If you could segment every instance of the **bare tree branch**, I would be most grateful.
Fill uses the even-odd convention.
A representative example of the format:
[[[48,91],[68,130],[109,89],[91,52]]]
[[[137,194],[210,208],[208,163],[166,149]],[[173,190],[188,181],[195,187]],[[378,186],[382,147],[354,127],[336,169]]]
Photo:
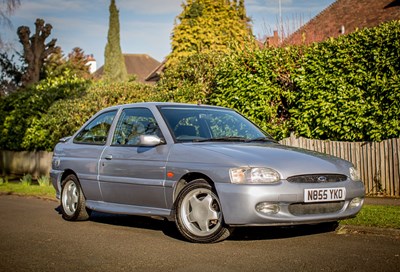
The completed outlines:
[[[0,25],[4,25],[10,27],[12,26],[11,21],[9,18],[13,13],[20,5],[20,0],[1,0],[0,3]],[[0,47],[1,49],[4,45],[1,35],[1,32],[0,34]]]
[[[49,43],[45,43],[46,38],[50,36],[52,28],[51,24],[45,24],[44,20],[38,18],[35,23],[35,34],[30,37],[30,31],[29,27],[23,26],[19,27],[17,31],[21,44],[23,45],[24,53],[23,55],[27,64],[27,69],[22,79],[22,83],[25,87],[30,84],[38,82],[40,79],[40,72],[44,63],[45,59],[51,54],[55,52],[61,48],[56,46],[56,39],[52,39]]]

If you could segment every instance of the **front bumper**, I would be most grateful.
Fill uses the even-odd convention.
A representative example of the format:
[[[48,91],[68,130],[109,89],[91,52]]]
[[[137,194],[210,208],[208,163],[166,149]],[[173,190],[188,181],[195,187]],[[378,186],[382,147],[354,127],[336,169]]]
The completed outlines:
[[[336,221],[342,219],[354,217],[360,211],[363,204],[364,192],[364,186],[362,182],[346,181],[328,185],[320,183],[316,184],[291,183],[284,180],[276,184],[251,185],[220,183],[215,184],[220,200],[224,217],[225,223],[234,226],[263,226],[286,225],[309,224]],[[346,196],[344,201],[328,202],[304,203],[304,189],[324,188],[328,186],[330,187],[346,187]],[[256,206],[261,203],[278,208],[272,213],[265,213],[257,210]],[[351,201],[356,198],[361,199],[358,206],[350,205]]]

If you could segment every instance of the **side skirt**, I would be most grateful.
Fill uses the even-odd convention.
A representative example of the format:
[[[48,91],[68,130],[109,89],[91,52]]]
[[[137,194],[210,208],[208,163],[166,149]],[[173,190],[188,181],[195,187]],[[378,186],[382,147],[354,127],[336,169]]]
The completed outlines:
[[[157,217],[157,216],[166,218],[169,220],[173,220],[172,210],[168,209],[155,208],[149,207],[137,206],[111,203],[100,201],[86,200],[86,207],[94,211],[117,214],[126,214],[133,215],[148,216],[152,217],[153,216]]]

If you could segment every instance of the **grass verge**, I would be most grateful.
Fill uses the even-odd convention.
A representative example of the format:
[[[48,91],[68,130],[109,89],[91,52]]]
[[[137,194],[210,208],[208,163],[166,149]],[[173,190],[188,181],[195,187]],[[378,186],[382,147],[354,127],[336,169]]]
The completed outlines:
[[[351,225],[372,227],[387,228],[391,228],[400,229],[400,206],[376,205],[364,205],[359,214],[355,218],[341,221],[340,224],[343,225]]]
[[[11,194],[21,195],[28,196],[34,196],[41,197],[49,199],[56,199],[55,194],[55,189],[50,185],[43,186],[37,185],[28,185],[21,182],[21,183],[10,182],[6,182],[4,183],[0,183],[0,193]]]

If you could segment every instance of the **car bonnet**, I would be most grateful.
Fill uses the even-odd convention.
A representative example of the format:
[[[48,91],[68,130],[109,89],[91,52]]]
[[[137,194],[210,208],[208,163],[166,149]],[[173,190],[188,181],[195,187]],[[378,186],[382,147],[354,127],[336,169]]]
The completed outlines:
[[[209,143],[207,144],[193,144],[198,148],[208,150],[209,152],[218,153],[230,157],[236,161],[241,161],[245,166],[254,167],[268,167],[276,170],[281,174],[282,178],[286,178],[290,176],[308,174],[339,173],[348,175],[351,163],[336,157],[313,151],[286,146],[274,143]]]

